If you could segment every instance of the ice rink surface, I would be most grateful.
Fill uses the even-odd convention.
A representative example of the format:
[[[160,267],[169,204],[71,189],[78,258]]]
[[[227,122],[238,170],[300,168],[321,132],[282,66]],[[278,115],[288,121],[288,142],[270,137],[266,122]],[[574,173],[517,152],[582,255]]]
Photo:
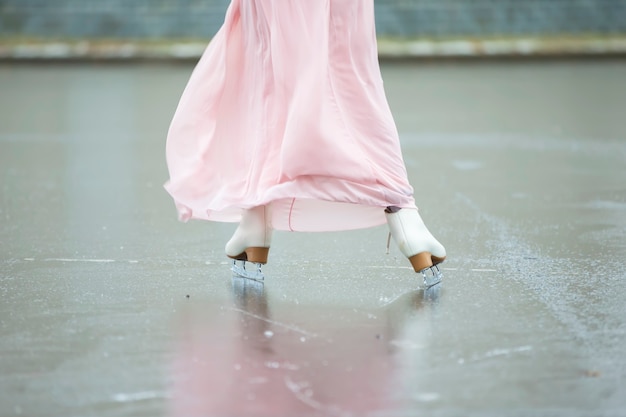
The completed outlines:
[[[626,416],[626,60],[603,59],[579,61],[385,62],[382,67],[388,97],[399,129],[407,168],[423,218],[448,251],[443,284],[427,291],[394,245],[386,256],[387,227],[340,233],[313,234],[275,233],[264,284],[233,278],[222,249],[236,225],[196,222],[178,223],[172,202],[161,186],[167,178],[164,156],[166,130],[193,65],[189,64],[0,64],[0,416],[175,416]]]

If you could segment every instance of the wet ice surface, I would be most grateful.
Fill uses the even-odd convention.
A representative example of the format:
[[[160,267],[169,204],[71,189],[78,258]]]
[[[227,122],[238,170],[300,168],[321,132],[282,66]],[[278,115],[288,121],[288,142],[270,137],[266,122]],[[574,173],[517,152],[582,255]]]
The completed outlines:
[[[234,225],[177,222],[171,201],[160,186],[166,177],[163,155],[164,133],[191,67],[138,65],[0,66],[0,249],[0,416],[227,416],[248,415],[279,416],[473,416],[623,416],[626,412],[625,306],[626,287],[626,118],[626,62],[605,60],[601,62],[444,64],[386,64],[383,69],[389,98],[401,132],[406,162],[424,219],[448,249],[443,286],[427,292],[395,247],[385,256],[386,228],[327,234],[275,234],[264,284],[232,278],[222,247],[234,229]]]

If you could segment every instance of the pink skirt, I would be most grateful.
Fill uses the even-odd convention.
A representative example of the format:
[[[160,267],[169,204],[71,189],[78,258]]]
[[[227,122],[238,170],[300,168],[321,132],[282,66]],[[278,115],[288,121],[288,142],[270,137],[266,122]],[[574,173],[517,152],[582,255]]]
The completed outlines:
[[[372,0],[305,0],[282,2],[271,0],[232,0],[223,25],[209,45],[193,72],[180,101],[168,133],[166,152],[170,179],[164,186],[174,199],[181,221],[192,218],[217,221],[239,221],[243,209],[271,203],[272,225],[277,230],[302,231],[333,231],[372,227],[385,223],[384,208],[388,206],[414,207],[413,190],[408,181],[396,127],[385,96],[378,61]]]

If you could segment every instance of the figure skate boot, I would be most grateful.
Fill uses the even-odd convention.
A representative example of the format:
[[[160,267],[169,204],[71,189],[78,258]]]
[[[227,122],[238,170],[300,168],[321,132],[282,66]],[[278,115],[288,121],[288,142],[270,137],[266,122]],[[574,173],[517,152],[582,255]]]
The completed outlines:
[[[421,272],[424,279],[424,285],[428,288],[441,282],[442,274],[437,265],[445,260],[446,256],[446,251],[442,244],[437,241],[427,228],[420,216],[417,209],[392,207],[388,207],[385,212],[390,233],[400,250],[408,259],[416,272]]]
[[[261,266],[267,262],[271,240],[272,229],[270,221],[269,207],[265,206],[258,206],[244,211],[239,225],[234,234],[227,243],[225,249],[226,255],[233,260],[232,270],[235,274],[245,278],[257,280],[263,280],[264,276],[261,270]],[[256,270],[246,270],[246,261],[256,265]]]

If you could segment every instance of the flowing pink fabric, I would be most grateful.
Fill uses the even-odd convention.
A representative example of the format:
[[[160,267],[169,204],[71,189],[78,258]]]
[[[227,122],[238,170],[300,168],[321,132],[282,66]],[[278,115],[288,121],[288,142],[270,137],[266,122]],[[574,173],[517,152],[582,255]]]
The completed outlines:
[[[194,71],[182,96],[169,131],[166,150],[170,179],[164,186],[175,200],[181,221],[193,218],[218,221],[239,221],[243,209],[271,203],[272,225],[277,230],[306,231],[331,231],[371,227],[385,223],[384,211],[385,206],[414,207],[413,190],[408,182],[396,128],[385,95],[378,62],[372,0],[232,0],[223,25],[209,45]]]

